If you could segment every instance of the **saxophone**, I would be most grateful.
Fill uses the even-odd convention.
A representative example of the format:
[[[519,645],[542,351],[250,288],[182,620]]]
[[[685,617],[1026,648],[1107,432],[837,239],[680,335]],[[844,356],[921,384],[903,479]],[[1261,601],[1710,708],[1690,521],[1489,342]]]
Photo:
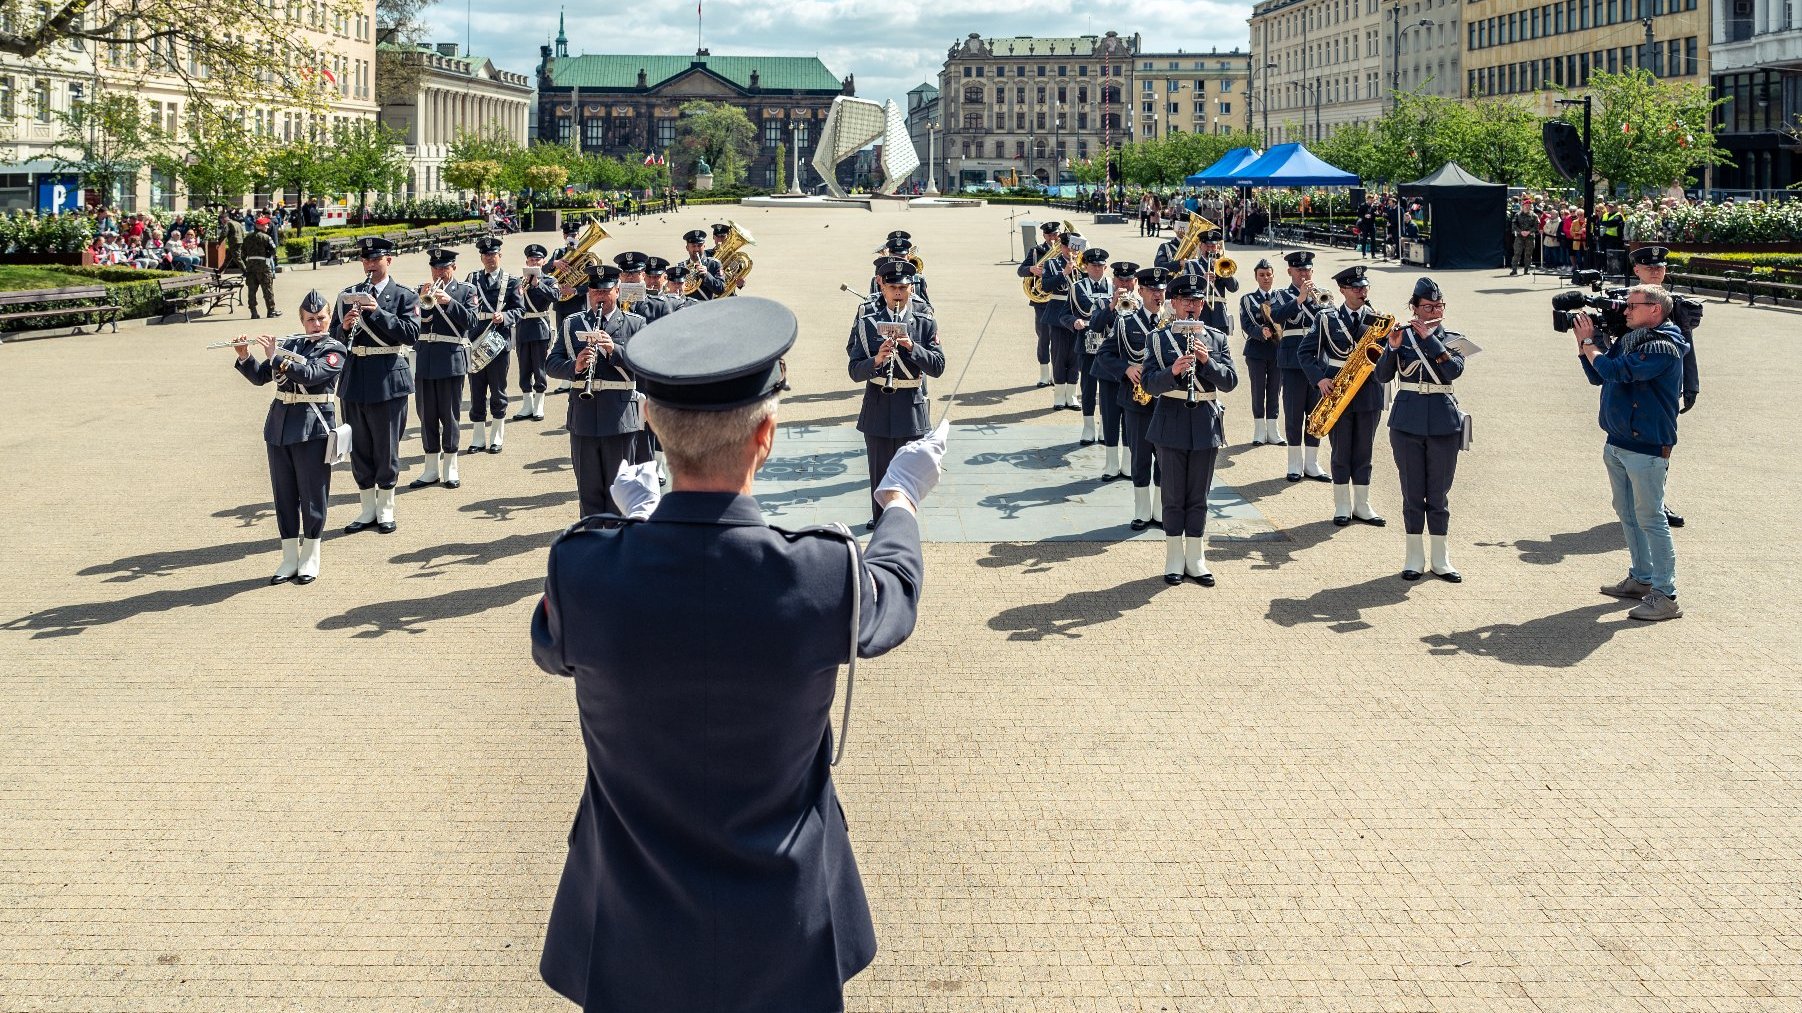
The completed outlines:
[[[1350,402],[1374,370],[1375,361],[1380,352],[1379,346],[1396,326],[1396,317],[1388,314],[1377,314],[1359,338],[1345,362],[1333,379],[1331,387],[1309,414],[1305,427],[1307,435],[1316,438],[1324,437],[1334,426]]]

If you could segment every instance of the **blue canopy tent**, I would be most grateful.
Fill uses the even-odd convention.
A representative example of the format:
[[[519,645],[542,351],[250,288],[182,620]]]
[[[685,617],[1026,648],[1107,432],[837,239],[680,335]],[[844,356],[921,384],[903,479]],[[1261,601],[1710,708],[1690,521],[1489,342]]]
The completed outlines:
[[[1216,182],[1256,186],[1357,186],[1361,181],[1356,174],[1343,171],[1322,161],[1298,142],[1276,145],[1259,157]]]
[[[1184,181],[1185,186],[1194,187],[1232,185],[1234,172],[1258,158],[1258,153],[1247,147],[1240,147],[1229,151],[1213,164],[1197,173],[1186,177]]]

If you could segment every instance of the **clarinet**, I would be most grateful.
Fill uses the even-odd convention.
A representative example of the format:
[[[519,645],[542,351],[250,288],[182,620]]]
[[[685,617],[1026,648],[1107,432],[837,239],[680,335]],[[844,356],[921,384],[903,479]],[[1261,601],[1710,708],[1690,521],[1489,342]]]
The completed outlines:
[[[585,372],[583,388],[579,394],[580,400],[592,400],[594,396],[594,385],[596,377],[596,372],[600,353],[593,342],[589,342],[590,354],[590,362]]]

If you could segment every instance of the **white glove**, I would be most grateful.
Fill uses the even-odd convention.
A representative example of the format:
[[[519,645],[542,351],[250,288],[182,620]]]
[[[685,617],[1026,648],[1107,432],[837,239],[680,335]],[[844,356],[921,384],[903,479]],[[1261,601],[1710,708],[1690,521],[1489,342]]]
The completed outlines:
[[[937,485],[942,471],[942,460],[945,453],[950,423],[945,419],[930,434],[910,442],[898,450],[877,490],[878,497],[889,491],[899,492],[917,507]]]
[[[622,463],[620,470],[610,486],[611,495],[625,516],[632,519],[641,520],[648,518],[660,502],[661,492],[655,460],[636,464]]]

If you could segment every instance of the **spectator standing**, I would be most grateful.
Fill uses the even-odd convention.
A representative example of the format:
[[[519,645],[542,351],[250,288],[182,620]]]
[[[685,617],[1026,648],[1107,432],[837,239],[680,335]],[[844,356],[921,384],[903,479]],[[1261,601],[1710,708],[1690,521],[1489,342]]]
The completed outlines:
[[[1513,247],[1513,256],[1510,267],[1510,277],[1522,273],[1531,273],[1533,262],[1533,251],[1540,229],[1539,221],[1533,210],[1533,198],[1529,195],[1523,195],[1510,220],[1510,231]]]
[[[1540,230],[1543,260],[1546,268],[1557,269],[1564,265],[1564,250],[1560,233],[1562,217],[1557,208],[1549,207],[1542,213]]]

